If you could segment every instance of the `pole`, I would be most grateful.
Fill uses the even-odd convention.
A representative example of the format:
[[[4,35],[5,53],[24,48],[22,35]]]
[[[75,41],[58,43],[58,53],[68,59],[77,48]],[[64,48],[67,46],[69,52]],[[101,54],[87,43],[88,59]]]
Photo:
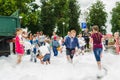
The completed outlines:
[[[65,30],[64,32],[64,26],[65,22],[61,23],[63,24],[63,36],[64,38],[64,34]]]

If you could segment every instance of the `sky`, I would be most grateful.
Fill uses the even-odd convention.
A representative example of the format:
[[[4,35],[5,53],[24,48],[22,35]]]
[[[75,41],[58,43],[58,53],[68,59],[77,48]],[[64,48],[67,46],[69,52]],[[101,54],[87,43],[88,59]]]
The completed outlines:
[[[105,3],[105,8],[108,14],[108,16],[106,26],[108,26],[107,29],[107,33],[111,33],[111,23],[110,25],[111,16],[110,12],[111,12],[113,7],[115,7],[115,3],[119,1],[120,1],[120,0],[100,0],[103,1],[104,5]],[[91,6],[92,3],[95,3],[96,0],[78,0],[78,1],[81,6],[80,6],[82,11],[87,10],[87,8]]]
[[[111,16],[110,12],[111,12],[113,7],[115,7],[115,3],[118,1],[120,1],[120,0],[100,0],[103,1],[104,5],[105,3],[105,8],[108,14],[108,16],[106,26],[108,26],[107,29],[107,33],[111,33],[111,23],[110,25]],[[96,0],[78,0],[79,3],[82,11],[88,10],[86,9],[91,6],[91,4],[96,2]],[[39,2],[39,0],[35,0],[37,1],[38,4]]]

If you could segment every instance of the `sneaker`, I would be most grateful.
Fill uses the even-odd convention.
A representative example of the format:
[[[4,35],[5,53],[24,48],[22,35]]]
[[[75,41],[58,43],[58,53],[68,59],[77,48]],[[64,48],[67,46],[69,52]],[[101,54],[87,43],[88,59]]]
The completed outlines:
[[[102,69],[103,70],[99,70],[97,74],[97,78],[102,78],[104,75],[104,70]]]

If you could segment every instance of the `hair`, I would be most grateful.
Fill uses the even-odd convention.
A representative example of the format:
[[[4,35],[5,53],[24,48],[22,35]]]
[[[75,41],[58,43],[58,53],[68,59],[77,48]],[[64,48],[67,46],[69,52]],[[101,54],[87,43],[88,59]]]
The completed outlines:
[[[75,30],[71,30],[72,33],[76,33],[76,31]]]
[[[22,34],[25,34],[27,32],[23,31]]]
[[[91,28],[94,30],[98,32],[99,32],[99,27],[96,25],[95,25]]]
[[[33,37],[36,37],[38,35],[34,34],[33,33]]]
[[[97,31],[97,34],[94,34],[96,39],[97,39],[100,44],[101,41],[99,29],[100,28],[96,25],[91,28],[96,31]]]
[[[48,42],[46,43],[50,44],[50,40],[49,39],[45,39],[44,42]]]
[[[70,32],[71,31],[68,31],[68,35]]]
[[[119,35],[119,32],[116,32],[116,35]]]
[[[119,32],[115,32],[114,35],[116,37],[120,36],[119,35]]]
[[[43,34],[43,31],[38,32],[41,34]]]
[[[17,32],[23,30],[21,28],[17,28],[16,31]]]
[[[41,54],[37,54],[36,57],[39,57],[40,55]]]
[[[16,30],[16,34],[17,36],[17,32],[21,31],[23,29],[21,28],[17,28]]]

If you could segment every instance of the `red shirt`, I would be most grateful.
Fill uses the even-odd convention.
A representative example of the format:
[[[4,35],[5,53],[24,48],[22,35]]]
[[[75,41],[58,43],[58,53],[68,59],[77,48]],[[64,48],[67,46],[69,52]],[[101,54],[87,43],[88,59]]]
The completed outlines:
[[[98,48],[102,48],[102,43],[101,38],[102,40],[102,34],[100,33],[93,33],[91,36],[91,37],[93,40],[93,49]]]

